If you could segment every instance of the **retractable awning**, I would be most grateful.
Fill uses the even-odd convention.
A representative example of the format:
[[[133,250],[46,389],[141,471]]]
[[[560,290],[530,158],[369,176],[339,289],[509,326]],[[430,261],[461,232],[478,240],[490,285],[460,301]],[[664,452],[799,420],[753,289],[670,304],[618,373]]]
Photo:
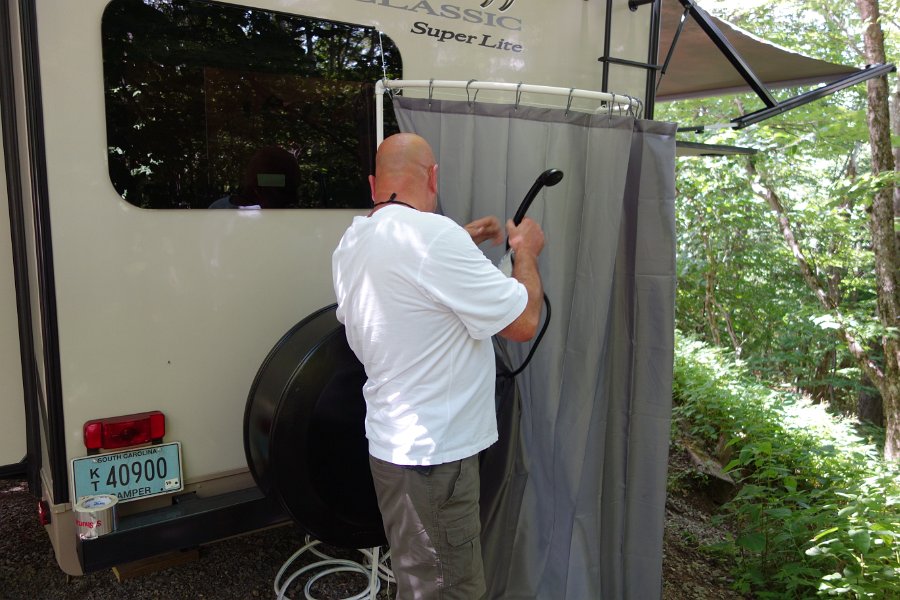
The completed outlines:
[[[760,38],[723,20],[709,15],[693,0],[661,0],[660,12],[659,63],[657,67],[657,103],[687,98],[716,96],[751,91],[757,94],[766,106],[761,110],[734,118],[730,125],[737,129],[758,122],[848,87],[895,70],[893,65],[873,65],[861,68],[827,62],[797,53]],[[776,100],[770,90],[816,84],[824,84],[815,89],[783,101]],[[653,0],[630,0],[636,6]],[[699,131],[703,127],[689,127]]]
[[[687,9],[687,19],[665,72],[658,78],[657,101],[662,102],[686,98],[717,96],[754,90],[705,31],[701,24],[679,0],[663,0],[661,9],[660,60],[662,64],[676,35],[681,20]],[[772,43],[713,16],[707,15],[743,61],[769,89],[775,89],[833,82],[861,70],[854,67],[826,62],[797,53]]]

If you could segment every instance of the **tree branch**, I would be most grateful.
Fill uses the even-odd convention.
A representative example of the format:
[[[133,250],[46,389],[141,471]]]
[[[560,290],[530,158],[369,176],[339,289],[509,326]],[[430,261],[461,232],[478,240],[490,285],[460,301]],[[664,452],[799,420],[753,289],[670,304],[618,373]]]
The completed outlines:
[[[754,157],[748,157],[746,168],[754,194],[764,200],[777,217],[783,238],[791,251],[800,269],[803,279],[814,294],[822,307],[832,315],[839,326],[837,332],[864,373],[878,386],[884,381],[884,373],[877,363],[871,358],[862,344],[848,327],[832,294],[829,294],[811,266],[797,240],[788,215],[776,191],[764,181],[757,170]]]

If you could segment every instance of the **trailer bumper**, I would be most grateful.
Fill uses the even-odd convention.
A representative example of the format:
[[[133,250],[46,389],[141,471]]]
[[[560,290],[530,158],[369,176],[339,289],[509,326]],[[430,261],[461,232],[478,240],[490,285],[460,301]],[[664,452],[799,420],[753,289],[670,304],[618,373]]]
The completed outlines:
[[[170,506],[120,518],[116,531],[93,539],[79,539],[77,543],[78,558],[84,573],[93,572],[164,553],[193,547],[287,522],[289,518],[275,500],[268,498],[257,488],[249,488],[205,498],[187,497]]]

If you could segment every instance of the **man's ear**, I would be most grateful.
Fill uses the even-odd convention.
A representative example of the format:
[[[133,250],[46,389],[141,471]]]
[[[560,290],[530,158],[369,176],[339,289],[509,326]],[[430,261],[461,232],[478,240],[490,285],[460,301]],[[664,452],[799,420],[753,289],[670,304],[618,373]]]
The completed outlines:
[[[438,184],[438,164],[435,164],[431,169],[429,173],[429,188],[432,193],[437,194]]]
[[[374,203],[375,197],[375,177],[374,175],[370,175],[368,176],[369,186],[370,184],[371,197]]]

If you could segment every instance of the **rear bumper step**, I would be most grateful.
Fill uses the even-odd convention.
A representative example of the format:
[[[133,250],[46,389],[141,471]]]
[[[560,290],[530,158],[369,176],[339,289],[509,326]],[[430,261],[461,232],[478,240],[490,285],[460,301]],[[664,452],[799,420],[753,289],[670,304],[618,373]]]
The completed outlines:
[[[206,498],[182,498],[177,504],[120,518],[116,531],[94,539],[78,540],[77,549],[80,563],[85,574],[168,552],[192,547],[286,522],[290,519],[275,500],[268,498],[257,488],[248,488]]]

